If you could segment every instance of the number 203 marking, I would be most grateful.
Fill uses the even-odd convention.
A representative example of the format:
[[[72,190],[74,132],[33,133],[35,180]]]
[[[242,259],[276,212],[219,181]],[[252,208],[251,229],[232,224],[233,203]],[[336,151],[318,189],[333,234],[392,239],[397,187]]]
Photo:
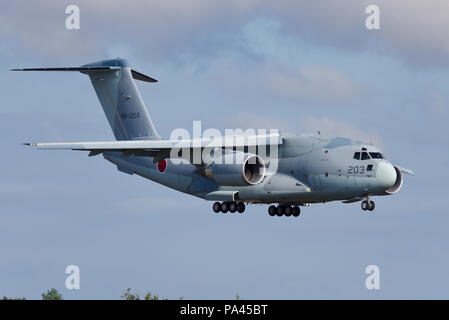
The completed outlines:
[[[365,166],[349,166],[348,169],[348,174],[363,174],[365,171]]]

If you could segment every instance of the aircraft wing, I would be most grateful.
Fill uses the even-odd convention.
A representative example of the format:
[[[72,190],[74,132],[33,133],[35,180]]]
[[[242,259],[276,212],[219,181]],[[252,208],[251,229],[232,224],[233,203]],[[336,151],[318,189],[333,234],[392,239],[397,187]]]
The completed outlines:
[[[58,142],[46,143],[25,143],[25,145],[33,146],[39,149],[90,151],[89,157],[110,151],[122,152],[128,155],[147,156],[155,158],[154,163],[169,157],[172,149],[180,150],[183,149],[208,148],[224,148],[229,149],[234,147],[238,148],[262,146],[265,145],[278,145],[282,144],[282,138],[278,132],[262,135],[228,136],[219,136],[203,138],[175,140],[166,139],[148,140],[134,140],[114,141],[92,142],[76,142],[62,143]]]
[[[400,171],[407,174],[411,175],[415,175],[414,171],[413,171],[409,169],[397,166]]]

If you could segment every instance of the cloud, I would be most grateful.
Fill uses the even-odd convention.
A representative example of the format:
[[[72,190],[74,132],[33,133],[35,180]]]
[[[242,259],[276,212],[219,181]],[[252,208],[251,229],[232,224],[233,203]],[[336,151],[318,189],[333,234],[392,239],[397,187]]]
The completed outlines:
[[[412,65],[422,67],[444,65],[449,65],[449,39],[444,32],[449,18],[449,2],[445,0],[435,0],[430,3],[419,0],[378,0],[374,2],[380,9],[381,30],[366,30],[365,25],[365,20],[368,16],[365,12],[365,8],[374,3],[369,0],[355,1],[351,0],[329,1],[305,1],[300,3],[296,1],[284,1],[276,6],[265,5],[266,11],[271,10],[272,16],[276,16],[284,25],[283,32],[294,34],[300,38],[317,45],[330,46],[347,51],[366,52],[376,52],[380,51],[396,57]]]
[[[247,100],[248,105],[256,105],[272,108],[289,105],[296,107],[312,106],[329,107],[349,107],[357,104],[365,94],[365,86],[344,71],[333,65],[319,64],[303,64],[299,66],[288,66],[279,61],[265,61],[261,63],[249,62],[239,59],[230,62],[225,59],[215,59],[216,63],[209,68],[207,73],[209,78],[223,91],[232,93],[235,98]],[[257,99],[262,94],[265,98],[265,102]]]
[[[277,93],[282,96],[288,97],[305,101],[311,103],[341,103],[348,102],[355,99],[359,96],[360,87],[347,76],[334,68],[327,66],[306,66],[301,68],[295,73],[280,73],[273,75],[270,80],[272,89]]]
[[[102,56],[109,52],[109,48],[123,47],[125,53],[130,46],[136,56],[160,60],[182,56],[200,46],[205,56],[209,52],[208,48],[218,49],[214,36],[222,30],[232,30],[234,24],[242,25],[247,13],[251,8],[253,1],[242,3],[235,1],[220,2],[195,0],[185,1],[176,0],[170,1],[126,1],[128,2],[99,0],[94,2],[81,0],[76,3],[80,9],[80,30],[66,30],[65,25],[65,3],[42,0],[31,7],[26,1],[19,1],[3,6],[0,15],[0,36],[14,46],[17,53],[36,56],[42,60],[61,61],[76,57],[85,57]]]
[[[446,34],[447,22],[449,19],[449,2],[444,0],[433,0],[430,4],[423,1],[416,0],[408,1],[393,1],[383,0],[379,2],[384,21],[383,26],[382,39],[386,47],[396,54],[405,58],[407,62],[421,66],[428,66],[449,65],[449,39]]]
[[[144,1],[115,1],[98,0],[94,1],[81,0],[77,2],[81,12],[81,30],[65,30],[65,3],[46,0],[40,0],[31,7],[27,1],[15,1],[7,4],[3,2],[0,14],[0,36],[3,43],[14,47],[13,53],[35,57],[44,60],[61,61],[76,57],[83,61],[88,57],[101,57],[111,53],[111,49],[122,48],[125,53],[131,50],[134,55],[154,61],[176,60],[191,56],[209,57],[233,46],[241,39],[241,33],[247,24],[261,18],[276,21],[279,25],[279,36],[311,43],[318,46],[331,46],[345,51],[364,52],[381,51],[400,58],[411,64],[423,67],[428,66],[449,65],[449,39],[444,32],[449,16],[449,2],[445,0],[434,0],[431,4],[420,0],[404,0],[400,1],[380,0],[375,2],[380,8],[381,30],[366,30],[365,25],[365,8],[372,2],[367,0],[357,1],[350,0],[332,1],[323,0],[313,1],[299,1],[287,0],[280,3],[260,0],[234,1],[204,1],[200,0]],[[239,50],[251,50],[250,46],[246,48],[240,43]]]
[[[268,130],[273,129],[277,129],[281,131],[290,131],[290,126],[283,120],[256,113],[246,113],[242,112],[229,117],[227,117],[227,122],[232,124],[235,128],[240,128],[244,130],[248,129],[252,129],[256,130],[261,129],[266,129]],[[223,121],[223,119],[220,120]]]

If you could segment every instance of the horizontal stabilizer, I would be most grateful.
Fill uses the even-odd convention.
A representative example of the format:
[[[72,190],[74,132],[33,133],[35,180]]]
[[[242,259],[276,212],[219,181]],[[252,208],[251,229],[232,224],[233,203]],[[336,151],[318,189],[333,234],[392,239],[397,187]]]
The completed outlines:
[[[105,71],[115,71],[123,68],[120,66],[83,66],[81,67],[56,67],[34,68],[14,68],[9,71],[77,71],[89,74],[90,72]],[[137,80],[153,83],[158,81],[153,78],[139,72],[135,70],[131,70],[132,77]]]
[[[93,71],[100,71],[117,70],[121,69],[121,67],[115,66],[90,66],[86,67],[61,67],[39,68],[18,68],[10,69],[10,71],[78,71],[82,72],[82,71],[86,72]]]
[[[157,82],[157,80],[148,76],[138,72],[134,70],[131,70],[132,77],[137,80],[138,80],[146,82]]]

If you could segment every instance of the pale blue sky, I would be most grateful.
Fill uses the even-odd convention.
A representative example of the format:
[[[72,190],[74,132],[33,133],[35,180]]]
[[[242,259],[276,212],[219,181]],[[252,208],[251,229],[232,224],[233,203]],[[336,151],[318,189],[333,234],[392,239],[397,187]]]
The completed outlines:
[[[0,111],[0,144],[2,149],[0,183],[0,295],[37,298],[44,289],[55,287],[67,298],[119,298],[126,288],[148,290],[172,298],[233,298],[236,293],[247,299],[346,298],[448,298],[449,277],[447,187],[449,95],[449,38],[445,32],[449,14],[447,1],[432,1],[432,7],[420,1],[376,1],[381,10],[381,30],[371,32],[364,27],[366,1],[284,1],[279,4],[255,0],[222,2],[199,1],[141,2],[77,1],[81,11],[81,30],[65,30],[65,7],[72,2],[35,1],[31,7],[26,1],[0,4],[0,51],[2,74],[0,81],[4,97]],[[203,127],[223,129],[239,127],[274,128],[298,133],[320,130],[323,134],[344,135],[379,144],[394,163],[415,170],[417,176],[406,176],[402,190],[394,196],[376,199],[376,211],[366,215],[357,204],[334,203],[303,208],[301,218],[269,218],[265,206],[249,206],[244,215],[212,215],[211,203],[173,191],[148,180],[120,173],[100,156],[89,158],[84,152],[40,151],[21,146],[21,142],[109,140],[114,138],[87,76],[76,73],[9,73],[12,67],[77,65],[118,56],[127,58],[134,68],[159,80],[156,84],[137,83],[160,135],[168,136],[173,128],[192,128],[192,120],[203,120]],[[381,291],[366,290],[364,269],[372,263],[381,267]],[[81,290],[65,290],[65,266],[75,264],[81,268]]]

